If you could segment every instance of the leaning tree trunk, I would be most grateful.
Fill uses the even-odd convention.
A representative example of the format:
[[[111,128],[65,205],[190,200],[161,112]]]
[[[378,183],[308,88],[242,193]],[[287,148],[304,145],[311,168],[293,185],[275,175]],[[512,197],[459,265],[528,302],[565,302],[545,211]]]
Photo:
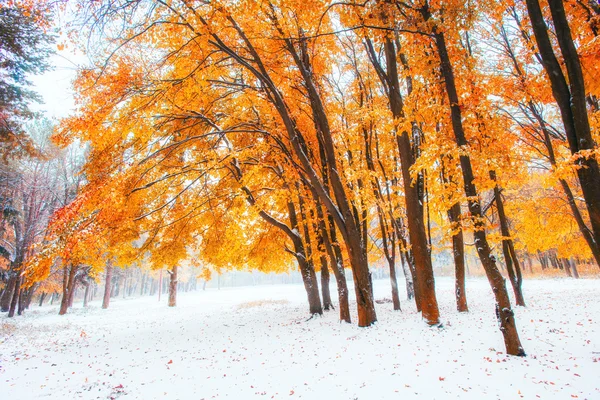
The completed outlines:
[[[295,252],[294,254],[297,258],[308,299],[310,312],[311,316],[318,315],[322,315],[323,311],[319,290],[317,278],[313,262],[312,251],[312,242],[310,233],[308,227],[304,203],[302,199],[300,184],[295,185],[298,193],[298,206],[299,215],[293,202],[288,202],[288,207],[291,226],[295,232],[300,232],[300,227],[304,233],[304,240],[303,242],[298,234],[292,239],[294,244]],[[300,216],[301,226],[297,217]]]
[[[168,306],[171,307],[175,307],[176,305],[177,291],[177,285],[178,281],[177,272],[178,268],[177,266],[173,266],[171,270],[169,272],[170,276],[169,287],[169,293]]]
[[[502,241],[503,253],[509,278],[514,291],[516,304],[520,306],[525,306],[524,297],[522,291],[522,274],[518,259],[515,252],[513,242],[511,238],[504,206],[500,188],[498,185],[495,171],[491,170],[489,172],[490,179],[495,182],[494,189],[494,196],[499,219],[502,237]]]
[[[558,178],[574,218],[582,235],[591,251],[598,267],[600,267],[600,248],[592,232],[586,224],[575,200],[575,197],[566,179]],[[548,152],[548,158],[553,168],[556,168],[557,163],[550,132],[544,118],[531,101],[528,107],[538,123],[543,135],[545,145]]]
[[[337,284],[339,308],[339,319],[344,322],[351,323],[348,295],[349,295],[343,262],[343,257],[342,252],[337,241],[335,225],[332,217],[324,212],[321,202],[318,197],[313,194],[317,211],[317,215],[319,222],[319,232],[333,272]]]
[[[526,0],[527,7],[532,26],[542,63],[551,84],[552,92],[558,106],[571,153],[576,156],[581,151],[596,149],[596,145],[592,137],[585,99],[586,92],[580,60],[571,33],[564,7],[563,0],[552,0],[548,1],[554,27],[554,32],[566,69],[566,77],[555,53],[541,9],[539,0]],[[576,162],[579,166],[577,173],[588,212],[595,242],[600,244],[600,169],[596,157],[579,157]]]
[[[104,293],[103,298],[102,309],[108,309],[110,302],[110,298],[112,287],[112,276],[113,270],[112,261],[109,260],[106,265],[105,278],[105,282]]]
[[[343,255],[340,247],[337,241],[335,226],[333,222],[329,216],[326,217],[321,213],[319,217],[321,222],[320,225],[326,251],[329,259],[330,265],[335,277],[337,286],[338,294],[339,319],[344,322],[351,323],[349,303],[349,293],[345,274],[345,270],[343,262]],[[323,210],[318,202],[316,210]]]
[[[338,171],[337,152],[327,113],[315,80],[307,49],[305,40],[300,41],[300,54],[296,48],[296,44],[290,39],[284,39],[285,46],[294,60],[301,74],[311,108],[315,126],[319,132],[318,139],[326,157],[326,164],[330,187],[335,203],[317,173],[306,152],[306,143],[281,94],[278,90],[273,90],[271,94],[291,140],[291,146],[305,170],[313,191],[322,200],[324,205],[333,217],[340,231],[345,242],[352,270],[356,297],[356,303],[358,314],[358,326],[365,327],[374,324],[377,320],[367,254],[367,243],[363,239],[363,231],[360,223],[355,217],[351,200],[346,192],[347,188]],[[265,76],[269,73],[261,66],[261,71]],[[275,87],[270,78],[268,84]]]
[[[478,254],[496,299],[496,314],[504,340],[507,353],[511,355],[525,356],[525,352],[521,344],[516,326],[516,322],[504,280],[496,264],[495,259],[492,255],[483,223],[483,217],[478,193],[475,184],[475,179],[469,155],[464,153],[459,156],[463,177],[465,193],[468,199],[468,208],[475,221],[474,239]],[[452,127],[457,145],[461,148],[467,148],[468,144],[463,127],[459,98],[457,92],[452,65],[448,53],[444,34],[433,24],[432,31],[436,46],[450,107]],[[421,11],[425,21],[429,22],[431,18],[428,6],[426,3]]]

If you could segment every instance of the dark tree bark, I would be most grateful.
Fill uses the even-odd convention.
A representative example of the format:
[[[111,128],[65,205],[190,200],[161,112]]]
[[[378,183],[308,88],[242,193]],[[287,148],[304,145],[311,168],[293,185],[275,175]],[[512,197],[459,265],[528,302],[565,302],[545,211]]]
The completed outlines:
[[[452,251],[455,268],[455,295],[458,312],[468,312],[468,306],[466,297],[465,276],[465,260],[464,237],[461,222],[461,206],[460,202],[456,202],[447,211],[448,218],[450,222],[452,233]],[[447,175],[443,158],[442,161],[441,178],[445,186],[454,181],[452,177]]]
[[[466,295],[465,278],[465,263],[464,240],[462,228],[460,227],[461,209],[460,203],[455,203],[448,211],[448,216],[451,223],[453,231],[452,238],[454,265],[455,263],[455,295],[457,306],[457,310],[460,312],[468,312],[468,307]]]
[[[336,237],[335,226],[329,215],[325,215],[322,205],[317,197],[313,194],[316,204],[317,214],[319,222],[319,230],[323,243],[326,252],[336,281],[338,290],[339,316],[340,321],[351,323],[348,297],[349,295],[343,262],[343,256]]]
[[[570,264],[567,258],[561,258],[561,262],[565,271],[567,276],[569,277],[573,277]]]
[[[0,302],[1,312],[8,312],[10,308],[10,304],[12,299],[16,283],[17,277],[16,273],[14,271],[10,271],[10,276],[2,295]]]
[[[295,234],[291,237],[294,244],[294,254],[297,260],[308,298],[310,313],[312,315],[322,315],[323,311],[316,274],[310,252],[310,236],[306,224],[303,224],[306,246],[299,235]],[[298,215],[294,203],[290,201],[288,204],[288,211],[292,232],[299,232],[300,229]],[[300,215],[303,221],[307,221],[304,214],[303,203],[301,199],[302,195],[298,192]],[[298,185],[297,190],[300,190]]]
[[[330,282],[330,276],[327,257],[323,254],[320,258],[321,264],[321,288],[323,305],[323,309],[326,310],[334,309],[333,303],[332,303],[329,284]]]
[[[26,293],[26,294],[23,305],[23,309],[19,310],[19,316],[24,310],[29,309],[29,308],[35,294],[36,294],[37,290],[39,287],[39,283],[35,283],[29,287]]]
[[[75,285],[75,275],[78,267],[70,264],[70,265],[64,267],[63,280],[63,292],[59,314],[62,315],[66,314],[69,307],[69,302],[72,301],[72,294],[74,293]]]
[[[537,254],[542,270],[548,268],[548,258],[546,253],[539,250],[537,250]]]
[[[501,192],[501,189],[496,182],[494,189],[494,196],[500,224],[501,233],[503,238],[502,241],[503,253],[509,278],[514,291],[516,304],[520,306],[525,306],[524,297],[522,291],[522,274],[519,261],[515,251],[513,242],[510,236],[509,226],[504,207],[504,203]],[[495,170],[489,170],[489,176],[492,181],[497,182]]]
[[[507,353],[511,355],[526,356],[520,341],[513,312],[504,279],[498,269],[491,252],[482,218],[483,218],[478,192],[474,183],[475,179],[469,154],[461,154],[460,163],[463,175],[464,189],[468,199],[468,208],[474,220],[475,229],[473,233],[478,254],[496,299],[496,313],[504,340]],[[440,63],[440,67],[450,106],[451,121],[456,143],[459,147],[464,148],[468,146],[463,126],[459,99],[456,87],[453,68],[448,53],[444,33],[439,30],[436,25],[432,25],[432,31]],[[427,2],[421,9],[424,20],[430,23],[431,16]]]
[[[22,278],[18,272],[17,270],[17,277],[16,275],[15,285],[9,309],[8,316],[10,318],[14,317],[15,313],[17,309],[17,305],[21,292],[21,284]]]

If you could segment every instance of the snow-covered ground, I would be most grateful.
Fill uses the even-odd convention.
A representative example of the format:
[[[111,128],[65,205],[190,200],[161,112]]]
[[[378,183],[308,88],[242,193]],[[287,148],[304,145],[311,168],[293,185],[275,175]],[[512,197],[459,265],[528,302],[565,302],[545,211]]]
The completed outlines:
[[[394,312],[390,303],[377,304],[378,322],[373,328],[363,328],[337,322],[337,311],[330,311],[323,317],[307,321],[307,309],[302,285],[256,286],[180,294],[177,308],[171,309],[154,297],[113,301],[109,310],[102,310],[96,301],[87,309],[76,307],[66,316],[58,316],[56,307],[33,307],[24,317],[11,319],[0,317],[0,398],[13,400],[46,398],[61,399],[295,399],[517,399],[600,399],[600,280],[528,280],[523,284],[528,307],[516,309],[518,327],[528,357],[522,358],[505,356],[501,334],[496,325],[491,292],[486,280],[472,278],[467,284],[470,314],[458,314],[453,303],[453,281],[448,278],[438,278],[437,286],[444,328],[429,328],[421,320],[412,302],[402,301],[403,312]],[[375,281],[376,299],[389,298],[389,281]]]

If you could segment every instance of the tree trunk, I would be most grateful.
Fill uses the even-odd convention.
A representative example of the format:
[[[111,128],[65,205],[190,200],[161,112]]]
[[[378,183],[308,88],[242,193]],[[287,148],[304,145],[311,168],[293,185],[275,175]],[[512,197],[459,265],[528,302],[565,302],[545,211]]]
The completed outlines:
[[[561,258],[561,263],[562,263],[567,276],[569,277],[573,277],[568,259],[564,258]]]
[[[27,291],[27,295],[24,302],[23,309],[19,311],[19,316],[24,310],[29,309],[31,302],[36,292],[39,287],[39,283],[34,283]]]
[[[14,271],[10,271],[10,276],[8,281],[6,287],[3,292],[0,301],[1,312],[8,312],[10,308],[10,304],[12,299],[16,283],[17,277],[16,273]]]
[[[178,267],[177,266],[173,266],[171,270],[169,271],[170,275],[169,288],[169,293],[168,306],[171,307],[175,307],[176,305],[177,291],[177,285],[178,281],[177,274]]]
[[[525,306],[524,297],[522,291],[522,274],[518,259],[515,252],[513,242],[511,238],[508,224],[508,220],[506,216],[500,188],[496,182],[494,189],[494,196],[499,219],[502,237],[502,241],[503,253],[509,278],[514,291],[516,304],[520,306]],[[496,173],[490,169],[489,174],[491,181],[497,182]]]
[[[399,242],[400,248],[400,254],[403,255],[405,261],[407,266],[410,273],[410,284],[415,301],[416,308],[418,312],[421,312],[421,304],[419,292],[419,285],[417,284],[418,278],[415,271],[416,268],[414,259],[411,248],[409,250],[409,245],[403,233],[404,226],[401,218],[397,218],[396,223],[397,234],[400,240]],[[405,279],[407,279],[407,289],[409,285],[408,279],[405,274]],[[407,290],[409,296],[411,292]]]
[[[349,293],[345,274],[345,270],[343,262],[343,255],[336,238],[335,233],[335,227],[331,221],[324,221],[324,223],[330,227],[329,232],[325,232],[324,237],[324,242],[331,268],[335,276],[338,291],[339,317],[340,321],[351,323],[351,319],[349,305]]]
[[[30,289],[25,290],[21,287],[21,292],[18,299],[17,308],[17,315],[22,315],[22,314],[26,308],[27,301],[29,294]]]
[[[83,304],[83,308],[87,308],[88,304],[88,298],[89,294],[90,284],[89,282],[85,282],[84,284],[85,288],[84,295]]]
[[[562,269],[562,266],[559,264],[558,259],[554,250],[553,249],[550,253],[549,258],[553,268],[556,269]]]
[[[323,309],[326,310],[334,309],[333,303],[332,303],[329,284],[330,282],[330,276],[327,257],[323,254],[320,258],[321,262],[321,288],[323,305]]]
[[[103,298],[102,309],[108,309],[110,302],[110,298],[112,287],[112,279],[113,269],[112,262],[113,261],[109,260],[106,265],[105,278],[105,282],[104,293]]]
[[[72,308],[73,306],[74,297],[77,287],[77,283],[75,280],[74,282],[71,290],[69,290],[68,307],[68,308]]]
[[[318,138],[325,156],[329,182],[333,198],[314,168],[306,152],[306,142],[279,91],[268,76],[268,72],[261,67],[262,74],[258,74],[257,78],[262,79],[271,89],[272,102],[277,109],[290,138],[290,144],[300,163],[306,172],[307,179],[311,185],[310,190],[323,201],[325,207],[333,217],[345,242],[352,270],[355,290],[358,315],[358,326],[363,327],[371,326],[377,320],[368,263],[366,243],[363,239],[364,229],[355,217],[352,203],[346,192],[347,187],[338,172],[337,153],[327,114],[314,78],[305,41],[299,42],[301,55],[296,49],[295,44],[291,39],[285,39],[284,43],[300,72],[310,104],[315,126],[319,132]]]
[[[316,274],[314,268],[311,263],[304,258],[304,255],[300,254],[297,258],[299,268],[307,295],[309,306],[309,311],[310,315],[322,315],[323,311],[319,291]]]
[[[548,260],[547,256],[545,252],[543,253],[539,250],[537,250],[537,254],[542,270],[548,268]]]
[[[570,259],[569,262],[573,276],[575,279],[579,279],[580,276],[579,275],[576,264],[572,259]]]
[[[20,272],[16,271],[17,273],[14,290],[13,291],[13,295],[11,300],[8,315],[9,319],[10,318],[14,317],[17,307],[17,305],[21,292],[21,284],[22,278],[19,273]]]
[[[406,288],[407,296],[407,300],[412,300],[415,296],[414,287],[411,272],[409,268],[408,263],[406,259],[406,253],[400,246],[399,251],[401,259],[401,263],[405,279]]]
[[[469,211],[474,219],[474,238],[478,254],[496,299],[496,314],[504,340],[507,353],[511,355],[525,356],[525,352],[521,344],[516,326],[516,322],[506,288],[505,281],[497,267],[495,260],[492,256],[482,219],[482,215],[478,192],[474,183],[475,179],[469,154],[461,154],[460,161],[463,177],[465,194],[467,195]],[[448,53],[443,32],[439,31],[436,25],[432,25],[432,31],[437,49],[442,74],[450,106],[451,120],[456,143],[461,148],[466,148],[468,145],[463,128],[459,97],[457,93],[453,69]],[[425,21],[430,22],[431,15],[427,3],[420,9]]]
[[[299,235],[294,235],[290,236],[294,244],[294,254],[297,259],[307,295],[309,304],[310,315],[322,315],[323,311],[316,274],[314,267],[311,248],[312,242],[310,233],[308,227],[304,203],[302,199],[300,184],[298,183],[296,187],[298,195],[299,214],[297,214],[295,206],[293,202],[288,202],[288,208],[291,227],[294,232],[300,232],[301,227],[304,233],[304,242]],[[302,225],[299,224],[298,215],[300,216],[300,221],[302,221]]]
[[[460,203],[455,203],[448,211],[448,216],[451,223],[453,232],[452,236],[453,254],[455,269],[455,295],[458,312],[468,312],[468,307],[466,295],[465,278],[465,272],[464,239],[462,229],[460,225],[461,207]]]
[[[43,292],[40,297],[39,303],[39,307],[41,307],[43,304],[47,294],[45,293],[47,292]]]
[[[390,275],[390,280],[392,292],[392,296],[393,308],[396,311],[401,311],[401,309],[399,297],[399,293],[397,281],[396,270],[395,262],[391,258],[388,259],[388,263]]]
[[[322,241],[329,260],[332,271],[336,280],[338,292],[339,312],[339,319],[344,322],[351,323],[348,297],[349,295],[343,262],[343,255],[337,240],[334,222],[329,214],[325,214],[321,203],[318,197],[314,196],[316,205],[319,229]]]
[[[73,265],[68,266],[64,266],[63,285],[63,292],[59,314],[62,315],[66,314],[69,306],[69,302],[72,298],[71,294],[74,290],[75,272],[76,274],[77,267]]]

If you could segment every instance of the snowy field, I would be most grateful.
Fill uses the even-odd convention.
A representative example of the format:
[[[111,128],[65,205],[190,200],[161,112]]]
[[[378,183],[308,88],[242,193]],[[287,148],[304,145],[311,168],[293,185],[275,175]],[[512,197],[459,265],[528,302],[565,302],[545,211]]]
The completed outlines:
[[[523,359],[504,355],[502,337],[496,326],[491,292],[486,280],[474,279],[467,281],[470,314],[458,315],[453,302],[453,280],[439,277],[437,285],[444,329],[429,328],[421,321],[412,302],[402,301],[403,312],[393,312],[391,303],[377,304],[379,322],[372,328],[337,323],[337,311],[328,312],[324,317],[306,321],[307,308],[302,285],[255,286],[179,294],[177,309],[170,309],[153,297],[112,301],[110,310],[101,310],[99,302],[93,302],[87,310],[77,306],[64,317],[57,316],[57,307],[32,307],[25,317],[8,320],[4,313],[0,318],[0,398],[13,400],[50,398],[57,399],[358,399],[600,399],[600,280],[528,280],[523,284],[528,308],[517,308],[516,314],[522,341],[528,356]],[[389,297],[389,281],[375,281],[376,300]]]

